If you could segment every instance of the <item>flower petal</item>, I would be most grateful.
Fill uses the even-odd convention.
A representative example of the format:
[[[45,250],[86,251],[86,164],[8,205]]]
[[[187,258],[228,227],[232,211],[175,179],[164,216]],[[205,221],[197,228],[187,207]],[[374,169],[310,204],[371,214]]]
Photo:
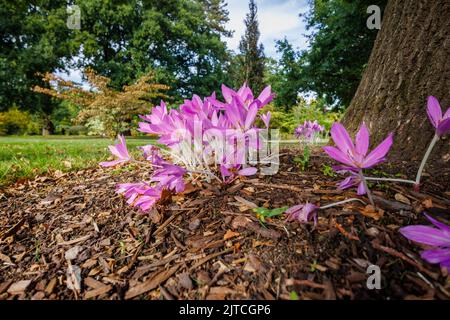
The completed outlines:
[[[222,90],[222,94],[226,102],[229,103],[232,101],[232,96],[236,94],[233,90],[226,86],[227,85],[222,84],[221,88]]]
[[[242,176],[248,176],[256,174],[257,170],[257,168],[251,167],[247,167],[249,168],[242,169],[238,171],[238,174]]]
[[[332,124],[331,132],[331,136],[334,142],[339,149],[345,154],[353,154],[355,148],[351,139],[347,131],[343,125],[340,123],[336,122]]]
[[[355,142],[355,148],[357,153],[363,156],[365,156],[367,153],[369,145],[369,132],[364,122],[363,122],[359,130],[356,135]]]
[[[114,166],[121,163],[126,162],[126,160],[120,159],[118,160],[116,160],[104,162],[99,162],[100,166],[105,167],[109,167]]]
[[[410,240],[420,243],[433,246],[441,246],[450,245],[450,237],[441,230],[429,226],[417,225],[402,227],[399,231],[401,234]]]
[[[125,139],[123,135],[119,135],[118,138],[120,142],[119,143],[117,146],[117,150],[119,151],[123,158],[130,158],[127,148]]]
[[[346,189],[355,186],[354,181],[352,176],[350,176],[346,178],[338,183],[338,189],[340,190],[344,190]]]
[[[427,102],[427,113],[430,120],[434,127],[437,128],[437,127],[439,123],[440,119],[442,119],[442,111],[438,101],[434,96],[429,96]]]
[[[450,132],[450,118],[449,118],[442,120],[439,124],[437,128],[437,134],[438,136],[442,136],[449,132]]]
[[[363,195],[367,193],[363,182],[361,182],[358,184],[357,193],[359,195]]]
[[[260,94],[257,99],[258,100],[261,102],[261,107],[267,104],[272,100],[274,95],[271,92],[271,87],[270,85],[266,87],[265,87],[263,91]]]
[[[450,118],[450,108],[448,108],[443,117],[443,119]]]
[[[322,148],[329,156],[335,160],[350,166],[353,167],[354,167],[354,165],[351,160],[351,159],[348,158],[346,154],[345,154],[340,150],[334,147],[328,146],[324,146],[326,147],[322,147]]]
[[[450,226],[447,225],[435,219],[429,215],[425,213],[424,214],[428,220],[432,223],[437,227],[442,230],[446,232],[448,232],[450,238]]]
[[[304,205],[303,204],[299,204],[289,208],[285,211],[285,214],[291,214],[302,209]]]
[[[441,248],[439,249],[434,249],[426,250],[422,252],[421,257],[425,260],[431,263],[440,263],[449,259],[450,259],[450,248]]]
[[[373,166],[385,160],[384,159],[384,158],[389,151],[393,143],[393,137],[392,133],[374,149],[370,152],[368,156],[364,158],[363,168],[368,168]]]
[[[244,126],[245,130],[248,130],[254,122],[256,116],[258,111],[258,107],[256,104],[252,104],[249,108],[248,112],[246,117]]]
[[[227,177],[232,175],[232,174],[225,165],[220,165],[220,170],[222,177]]]

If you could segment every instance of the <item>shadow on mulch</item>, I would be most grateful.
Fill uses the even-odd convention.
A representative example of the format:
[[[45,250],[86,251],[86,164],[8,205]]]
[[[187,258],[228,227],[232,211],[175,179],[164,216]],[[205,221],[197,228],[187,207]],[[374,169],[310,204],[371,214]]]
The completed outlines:
[[[445,220],[450,218],[449,168],[438,168],[436,176],[426,178],[420,192],[415,192],[408,186],[397,184],[377,184],[372,186],[380,208],[376,209],[356,203],[350,203],[319,212],[318,224],[287,223],[281,218],[268,219],[263,227],[251,209],[256,206],[274,208],[308,202],[324,204],[356,196],[354,190],[336,191],[336,182],[343,177],[323,175],[324,165],[332,165],[331,161],[320,152],[314,152],[307,171],[301,171],[293,161],[295,150],[282,150],[280,170],[276,175],[239,180],[230,185],[204,184],[191,185],[183,195],[172,196],[172,201],[144,216],[127,205],[123,198],[115,193],[115,184],[121,182],[133,182],[148,178],[148,173],[125,170],[118,174],[99,168],[65,174],[59,173],[16,184],[0,192],[0,299],[291,299],[294,295],[301,299],[450,299],[450,277],[444,269],[426,263],[420,259],[420,248],[398,234],[399,227],[417,223],[427,223],[421,212],[426,211]],[[381,269],[381,289],[367,289],[368,266],[374,264]],[[377,173],[396,173],[390,166],[381,166]]]

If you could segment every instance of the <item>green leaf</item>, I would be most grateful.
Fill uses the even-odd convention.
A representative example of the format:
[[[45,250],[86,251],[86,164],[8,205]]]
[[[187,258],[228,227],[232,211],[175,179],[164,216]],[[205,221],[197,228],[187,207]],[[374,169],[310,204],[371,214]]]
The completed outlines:
[[[286,211],[288,207],[284,207],[272,209],[262,208],[264,207],[257,207],[259,208],[254,208],[253,211],[263,217],[271,217],[275,216],[280,215]]]
[[[299,296],[298,295],[295,291],[291,291],[290,294],[290,300],[299,300]]]

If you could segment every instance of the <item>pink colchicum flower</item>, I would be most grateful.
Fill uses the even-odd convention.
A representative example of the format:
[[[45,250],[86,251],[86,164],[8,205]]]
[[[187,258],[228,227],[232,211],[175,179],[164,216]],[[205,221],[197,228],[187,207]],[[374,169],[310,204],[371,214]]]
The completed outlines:
[[[442,110],[438,100],[433,96],[429,96],[427,103],[427,113],[430,120],[432,124],[436,130],[436,135],[440,137],[450,132],[450,109],[449,107],[443,116]]]
[[[287,216],[286,220],[289,221],[293,221],[295,220],[300,222],[301,223],[305,223],[311,220],[312,219],[314,219],[314,223],[317,224],[317,210],[320,208],[310,203],[305,203],[307,204],[302,204],[296,205],[292,207],[285,211],[285,213]]]
[[[162,164],[162,168],[155,170],[151,178],[151,182],[157,182],[158,186],[166,188],[177,193],[184,191],[185,185],[183,178],[187,171],[179,166],[164,162]]]
[[[225,183],[229,183],[230,182],[237,176],[250,176],[256,174],[257,170],[257,169],[253,167],[248,167],[240,170],[241,166],[242,165],[231,165],[224,164],[220,165],[220,171],[223,179]]]
[[[120,159],[111,161],[104,162],[100,162],[100,166],[107,167],[114,166],[121,163],[128,162],[131,158],[129,154],[127,149],[125,140],[123,136],[124,135],[118,135],[119,143],[113,146],[108,147],[111,153]]]
[[[366,183],[362,170],[368,168],[372,167],[384,161],[387,154],[393,142],[392,133],[374,149],[369,154],[369,131],[363,122],[356,135],[354,144],[345,128],[339,123],[333,123],[331,130],[331,136],[337,147],[326,146],[322,149],[332,158],[345,165],[339,167],[336,171],[350,172],[352,176],[339,183],[341,188],[347,188],[354,185],[358,185],[358,194],[361,195],[367,193],[371,204],[374,205],[371,195]],[[355,178],[358,174],[359,179]]]
[[[401,228],[399,232],[404,236],[410,240],[427,246],[431,246],[431,249],[424,250],[421,254],[422,258],[432,264],[440,264],[441,267],[446,267],[450,272],[450,227],[445,224],[438,221],[426,214],[425,214],[427,218],[435,227],[420,225],[414,225]]]
[[[110,147],[111,152],[119,159],[108,162],[102,162],[101,166],[111,166],[131,160],[135,163],[151,167],[153,172],[147,182],[119,185],[117,191],[125,196],[129,204],[140,208],[144,211],[148,210],[160,200],[163,191],[167,190],[175,193],[182,192],[185,187],[184,177],[195,175],[209,181],[211,177],[226,183],[239,176],[246,176],[255,174],[258,169],[250,167],[243,168],[247,161],[246,156],[259,149],[261,144],[258,134],[262,129],[256,127],[255,122],[261,109],[273,99],[274,95],[269,85],[255,98],[250,88],[245,83],[239,90],[235,91],[222,84],[222,94],[224,98],[224,102],[218,100],[215,94],[203,99],[196,95],[190,100],[186,100],[176,109],[169,109],[163,101],[157,106],[153,107],[150,114],[139,116],[143,121],[139,123],[139,131],[160,136],[158,142],[166,146],[160,151],[170,158],[170,162],[163,159],[156,147],[149,145],[141,147],[145,161],[140,162],[131,158],[128,153],[123,136],[119,136],[120,144]],[[270,121],[270,112],[260,116],[267,128]],[[223,180],[216,176],[217,171],[222,172]]]
[[[333,207],[338,206],[350,202],[357,201],[365,204],[365,202],[359,199],[355,198],[350,198],[345,200],[344,200],[322,206],[317,206],[310,203],[296,205],[292,207],[285,211],[286,216],[286,221],[297,221],[301,223],[306,223],[312,219],[314,219],[314,223],[316,226],[318,219],[317,214],[319,210],[327,209]]]
[[[365,124],[363,123],[356,135],[355,142],[354,145],[348,133],[342,124],[338,123],[333,123],[331,130],[331,136],[337,147],[327,146],[323,147],[323,150],[332,158],[346,165],[348,170],[355,171],[359,171],[363,169],[372,167],[384,161],[387,154],[393,142],[392,134],[389,134],[387,138],[368,154],[369,144],[369,132]]]
[[[146,211],[150,209],[161,197],[162,189],[152,187],[143,181],[138,183],[129,183],[121,184],[117,185],[116,192],[124,195],[127,199],[127,203],[132,206],[139,207],[142,211]]]
[[[416,175],[415,184],[416,189],[419,189],[422,172],[434,146],[439,140],[442,136],[450,132],[450,109],[449,107],[443,116],[442,114],[442,110],[438,101],[435,97],[429,95],[427,103],[427,113],[431,123],[435,128],[435,134],[430,143],[423,157],[420,165]]]
[[[261,120],[262,120],[266,127],[266,128],[270,128],[269,127],[271,116],[271,112],[269,111],[268,110],[267,114],[264,114],[260,115]]]
[[[339,190],[343,190],[347,189],[351,187],[357,186],[357,194],[359,195],[363,195],[367,193],[364,183],[364,182],[361,178],[360,174],[356,173],[352,171],[346,171],[350,173],[350,175],[339,183],[338,184],[338,188]]]
[[[298,138],[303,138],[307,140],[313,140],[316,135],[324,130],[324,127],[318,124],[317,120],[313,121],[315,122],[309,121],[305,121],[303,125],[299,125],[294,131],[295,136]]]

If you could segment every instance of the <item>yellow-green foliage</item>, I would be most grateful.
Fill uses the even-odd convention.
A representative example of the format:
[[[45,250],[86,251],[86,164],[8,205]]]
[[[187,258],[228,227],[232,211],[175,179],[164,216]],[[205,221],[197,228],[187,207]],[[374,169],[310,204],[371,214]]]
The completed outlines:
[[[0,112],[0,135],[23,134],[27,132],[28,127],[30,123],[30,115],[26,112],[21,111],[16,108],[18,107],[13,107],[5,112]]]
[[[295,127],[296,123],[293,112],[285,112],[281,109],[279,109],[272,104],[270,104],[263,108],[260,113],[263,114],[267,113],[269,111],[271,112],[270,129],[279,129],[281,133],[292,133]],[[259,118],[257,123],[259,127],[264,127],[262,122]]]
[[[271,104],[263,108],[260,112],[261,115],[269,111],[271,112],[270,128],[275,129],[279,129],[282,134],[293,134],[295,129],[298,125],[303,124],[307,119],[312,121],[317,120],[320,124],[324,126],[327,131],[331,128],[332,123],[340,120],[343,114],[339,112],[326,111],[320,103],[316,100],[312,100],[308,103],[302,99],[297,105],[292,108],[292,111],[288,112],[284,111],[284,108],[278,108]],[[258,120],[260,126],[262,125],[262,121]]]
[[[94,90],[87,90],[81,86],[73,82],[65,80],[57,75],[49,73],[42,75],[42,80],[50,84],[56,83],[56,86],[45,87],[35,86],[33,90],[65,101],[80,107],[80,111],[76,117],[76,123],[86,125],[92,134],[98,134],[102,133],[114,138],[119,133],[130,129],[130,124],[134,116],[148,112],[149,106],[159,103],[160,99],[168,97],[161,91],[165,91],[170,88],[165,85],[153,83],[155,75],[152,71],[142,76],[133,84],[124,86],[122,91],[116,90],[110,86],[111,79],[97,74],[93,70],[88,68],[84,71],[87,81]]]
[[[299,124],[303,124],[307,119],[312,121],[317,120],[319,124],[325,127],[326,131],[330,130],[332,123],[340,120],[343,114],[340,112],[329,111],[317,100],[312,99],[308,104],[306,101],[302,100],[293,108],[294,119],[295,118],[297,122],[295,126],[296,128]]]

